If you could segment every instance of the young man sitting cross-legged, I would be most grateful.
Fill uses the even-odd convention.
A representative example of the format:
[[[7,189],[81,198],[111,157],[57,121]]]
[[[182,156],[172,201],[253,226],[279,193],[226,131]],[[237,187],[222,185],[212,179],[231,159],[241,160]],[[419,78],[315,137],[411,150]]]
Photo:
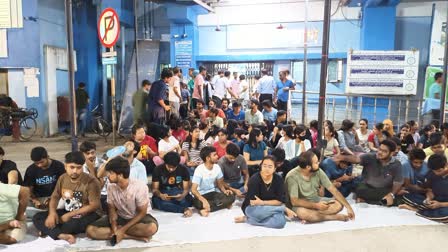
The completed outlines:
[[[13,244],[21,241],[25,236],[27,229],[25,218],[25,211],[30,195],[30,190],[26,187],[22,187],[18,185],[12,185],[4,184],[0,182],[0,244]]]
[[[323,171],[319,167],[319,161],[317,156],[311,151],[307,151],[300,154],[298,162],[299,166],[290,171],[286,177],[286,182],[289,199],[289,206],[296,212],[298,217],[303,221],[312,223],[333,220],[346,221],[350,219],[353,220],[355,215],[349,203],[332,183]],[[326,200],[319,197],[319,189],[322,185],[327,190],[335,197],[336,200]],[[343,209],[343,205],[347,210],[347,215],[337,214]]]
[[[106,168],[110,184],[107,187],[108,195],[107,201],[108,205],[108,215],[104,216],[95,222],[88,226],[86,232],[89,238],[99,240],[106,240],[113,239],[118,243],[124,239],[133,239],[148,242],[158,229],[158,221],[149,213],[151,209],[147,185],[142,181],[134,179],[129,179],[130,167],[129,162],[125,159],[121,157],[116,157],[107,163]]]

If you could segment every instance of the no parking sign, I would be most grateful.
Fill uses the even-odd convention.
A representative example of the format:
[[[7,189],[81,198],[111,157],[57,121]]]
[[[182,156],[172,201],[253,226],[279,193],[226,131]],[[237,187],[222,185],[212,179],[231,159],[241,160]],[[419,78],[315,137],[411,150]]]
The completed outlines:
[[[98,31],[98,36],[100,41],[105,47],[109,48],[114,46],[118,39],[120,32],[120,24],[118,16],[115,10],[111,8],[104,9],[99,18],[97,27]]]

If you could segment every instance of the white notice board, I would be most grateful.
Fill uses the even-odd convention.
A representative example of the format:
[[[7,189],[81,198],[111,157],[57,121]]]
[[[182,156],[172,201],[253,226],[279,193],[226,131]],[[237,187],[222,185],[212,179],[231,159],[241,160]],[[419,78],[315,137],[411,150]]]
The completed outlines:
[[[353,51],[348,53],[347,64],[347,83],[345,92],[348,94],[365,94],[394,95],[415,95],[417,91],[417,86],[419,59],[419,51]]]

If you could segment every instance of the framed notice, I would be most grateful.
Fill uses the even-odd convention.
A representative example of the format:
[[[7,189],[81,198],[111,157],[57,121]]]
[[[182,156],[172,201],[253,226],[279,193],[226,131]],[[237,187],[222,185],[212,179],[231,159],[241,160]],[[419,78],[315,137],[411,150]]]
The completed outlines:
[[[419,59],[419,51],[353,51],[348,53],[347,64],[347,77],[346,94],[364,94],[393,95],[415,95],[417,91],[417,86]]]
[[[192,64],[193,46],[192,40],[181,40],[179,41],[175,41],[175,64],[177,67],[184,68],[190,68]]]

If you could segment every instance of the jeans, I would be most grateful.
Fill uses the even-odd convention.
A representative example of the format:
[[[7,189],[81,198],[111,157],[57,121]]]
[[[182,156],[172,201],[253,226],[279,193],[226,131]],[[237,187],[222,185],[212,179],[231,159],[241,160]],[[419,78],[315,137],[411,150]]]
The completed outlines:
[[[211,192],[203,195],[201,196],[203,197],[207,200],[210,206],[210,212],[214,212],[231,206],[235,200],[235,196],[233,194],[229,195],[219,192]],[[194,207],[202,211],[203,207],[202,203],[199,199],[195,198],[194,197],[193,202]]]
[[[78,121],[80,122],[79,133],[84,134],[87,126],[87,110],[85,107],[84,109],[80,109],[78,112]]]
[[[163,107],[157,106],[159,107],[151,108],[149,110],[149,120],[154,123],[159,124],[164,124],[166,119],[166,113]]]
[[[286,206],[282,205],[280,206],[248,206],[245,210],[245,214],[247,217],[247,223],[258,226],[262,226],[270,228],[275,228],[280,229],[284,227],[286,223],[286,220],[284,212]]]
[[[408,193],[410,194],[405,194],[403,197],[403,201],[408,205],[418,209],[417,214],[418,215],[425,218],[435,221],[444,223],[448,223],[448,207],[443,207],[435,209],[431,209],[426,206],[423,202],[426,198],[426,196],[421,194],[413,193]]]
[[[240,181],[236,182],[228,183],[228,185],[232,188],[240,190],[243,193],[245,193],[244,187],[244,183]]]
[[[57,240],[59,235],[63,233],[66,234],[75,234],[84,233],[88,225],[99,219],[100,216],[94,212],[86,215],[79,218],[72,218],[67,222],[62,224],[58,224],[52,229],[50,229],[45,226],[45,222],[48,216],[49,212],[42,212],[36,214],[33,218],[33,223],[35,227],[45,235],[47,235],[56,240]],[[62,209],[57,210],[57,214],[59,217],[68,212]]]
[[[179,213],[184,213],[185,209],[192,206],[192,195],[188,194],[180,201],[174,199],[165,201],[164,199],[163,201],[160,197],[154,196],[152,198],[152,204],[155,209],[157,209],[168,212]],[[173,188],[175,189],[167,190],[161,190],[161,193],[167,194],[171,196],[180,194],[184,193],[182,192],[184,191],[178,188]]]

